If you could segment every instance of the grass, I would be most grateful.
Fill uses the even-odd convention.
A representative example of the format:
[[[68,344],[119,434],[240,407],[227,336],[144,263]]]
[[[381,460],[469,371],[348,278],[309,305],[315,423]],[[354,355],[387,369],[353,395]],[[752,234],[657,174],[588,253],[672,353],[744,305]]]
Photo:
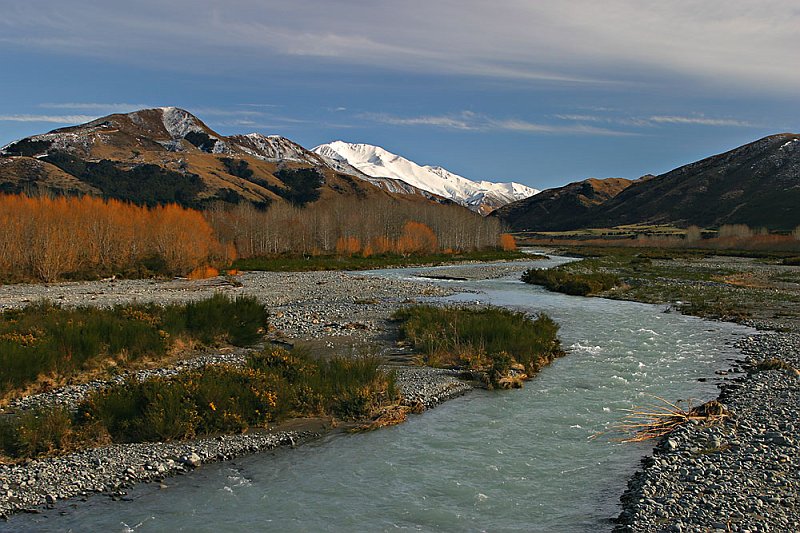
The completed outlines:
[[[487,373],[491,385],[498,386],[503,378],[508,376],[511,370],[520,370],[530,377],[556,357],[563,354],[557,334],[559,326],[544,313],[533,319],[523,313],[495,307],[476,309],[457,307],[440,307],[417,305],[398,310],[392,317],[400,323],[401,337],[412,344],[423,356],[424,363],[434,366],[463,368]]]
[[[420,265],[435,265],[447,263],[469,261],[485,261],[508,260],[531,257],[519,251],[483,250],[482,251],[464,252],[448,254],[442,253],[422,255],[414,255],[384,254],[365,257],[359,255],[347,256],[325,255],[260,257],[235,260],[231,268],[242,270],[285,272],[298,271],[347,270],[365,270],[395,267],[406,267]]]
[[[371,416],[399,399],[393,376],[380,370],[382,359],[372,356],[323,360],[314,359],[301,351],[289,352],[279,348],[268,348],[252,355],[244,366],[211,365],[170,378],[160,378],[142,382],[130,380],[91,394],[73,414],[61,408],[24,413],[18,417],[0,417],[0,452],[9,458],[20,459],[65,452],[81,447],[109,443],[160,442],[227,433],[240,433],[252,428],[262,428],[291,417],[328,415],[347,420],[359,420]]]
[[[110,308],[86,307],[66,308],[47,302],[32,304],[23,308],[7,310],[0,314],[0,395],[7,395],[12,391],[24,389],[44,379],[59,383],[104,365],[123,367],[142,360],[163,358],[177,344],[199,344],[229,343],[235,345],[248,345],[258,340],[267,324],[267,311],[254,297],[231,298],[219,293],[205,300],[184,304],[164,306],[153,304],[120,305]]]

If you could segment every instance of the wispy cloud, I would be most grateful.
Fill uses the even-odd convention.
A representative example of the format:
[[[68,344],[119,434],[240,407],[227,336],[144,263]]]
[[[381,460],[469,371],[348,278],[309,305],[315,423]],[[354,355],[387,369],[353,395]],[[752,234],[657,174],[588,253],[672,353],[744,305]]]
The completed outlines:
[[[555,118],[565,121],[587,123],[585,122],[615,124],[634,127],[651,127],[664,124],[695,125],[718,127],[754,127],[754,123],[742,119],[709,117],[703,114],[682,115],[653,115],[641,117],[637,116],[617,115],[561,114],[556,114]]]
[[[33,122],[67,124],[76,124],[90,121],[98,117],[91,115],[52,115],[30,114],[15,114],[11,115],[0,115],[0,121],[7,122]]]
[[[448,115],[429,115],[413,117],[401,117],[385,114],[362,114],[362,118],[385,124],[405,126],[426,126],[452,130],[471,131],[500,131],[539,134],[569,134],[615,136],[635,135],[635,133],[579,124],[573,125],[551,124],[534,122],[517,118],[498,118],[468,111],[463,111],[459,113]]]
[[[74,102],[68,103],[42,103],[37,106],[44,109],[52,109],[82,111],[94,111],[100,114],[115,113],[126,113],[145,108],[156,107],[148,104],[124,103],[108,103]]]
[[[736,127],[750,127],[755,125],[749,122],[735,119],[719,118],[713,118],[702,116],[686,116],[664,115],[649,116],[647,119],[655,123],[700,125],[709,126]]]

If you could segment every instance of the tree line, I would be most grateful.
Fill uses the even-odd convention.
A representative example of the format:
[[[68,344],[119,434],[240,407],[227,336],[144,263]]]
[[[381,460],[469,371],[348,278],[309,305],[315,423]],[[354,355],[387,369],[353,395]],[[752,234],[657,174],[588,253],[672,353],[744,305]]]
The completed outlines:
[[[151,207],[89,196],[73,197],[31,197],[24,195],[0,195],[0,279],[10,281],[35,278],[46,282],[66,278],[87,278],[117,274],[136,276],[152,274],[183,275],[206,265],[226,266],[234,259],[281,255],[336,254],[340,255],[423,254],[444,251],[460,252],[493,248],[514,249],[513,237],[501,233],[500,222],[494,218],[485,218],[458,206],[422,204],[391,199],[367,200],[348,198],[325,199],[303,208],[278,202],[263,210],[244,202],[234,207],[219,205],[202,212],[173,204]]]
[[[392,253],[407,254],[441,251],[466,251],[514,245],[506,236],[501,244],[501,222],[494,218],[485,218],[459,206],[410,203],[389,199],[368,200],[339,197],[323,200],[305,208],[280,203],[271,205],[267,210],[260,210],[248,204],[241,204],[232,208],[220,205],[209,210],[206,215],[221,242],[234,244],[239,257],[245,258],[283,254],[303,254],[307,255],[336,253],[349,255],[358,254],[366,255]]]

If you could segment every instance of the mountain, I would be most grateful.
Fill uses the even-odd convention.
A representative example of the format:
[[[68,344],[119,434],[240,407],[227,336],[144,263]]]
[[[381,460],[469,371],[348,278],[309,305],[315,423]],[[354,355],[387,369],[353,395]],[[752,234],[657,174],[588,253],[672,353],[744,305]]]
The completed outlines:
[[[597,179],[591,178],[578,182],[574,182],[562,187],[545,190],[536,195],[501,207],[492,213],[516,231],[556,231],[567,228],[585,227],[592,209],[614,197],[633,183],[631,180],[620,178]]]
[[[800,134],[783,133],[769,136],[726,152],[678,168],[664,174],[640,178],[607,199],[588,206],[581,215],[573,217],[568,204],[550,203],[545,210],[535,204],[529,205],[531,212],[527,216],[525,206],[513,204],[498,215],[516,230],[570,230],[582,227],[610,227],[632,224],[666,224],[684,227],[691,225],[714,228],[724,224],[746,224],[752,227],[764,227],[774,230],[790,230],[800,225]],[[557,195],[545,190],[542,199]]]
[[[215,202],[237,203],[244,201],[259,205],[283,201],[301,205],[335,195],[350,195],[360,198],[395,196],[414,201],[447,201],[409,186],[387,190],[370,182],[372,178],[345,164],[330,161],[283,137],[257,134],[225,136],[218,134],[191,113],[175,107],[165,107],[107,116],[81,125],[59,129],[13,142],[0,149],[0,192],[48,192],[101,195],[144,204],[174,202],[193,207],[203,207]]]
[[[331,161],[349,165],[383,183],[387,180],[399,181],[459,203],[483,214],[487,214],[500,206],[535,195],[538,190],[516,183],[499,183],[487,181],[476,182],[450,172],[439,166],[423,166],[379,147],[366,144],[355,144],[338,141],[314,147],[312,151]]]

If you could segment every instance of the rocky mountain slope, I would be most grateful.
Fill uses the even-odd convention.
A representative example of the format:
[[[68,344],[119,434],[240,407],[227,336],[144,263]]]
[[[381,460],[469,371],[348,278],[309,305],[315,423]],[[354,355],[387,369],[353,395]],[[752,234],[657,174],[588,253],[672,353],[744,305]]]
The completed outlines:
[[[614,197],[630,185],[632,181],[620,178],[597,179],[591,178],[583,181],[571,183],[562,187],[545,190],[534,196],[501,207],[491,214],[500,218],[516,231],[558,231],[564,228],[584,227],[588,222],[588,217],[593,208]]]
[[[380,181],[391,180],[395,182],[402,182],[442,197],[448,198],[483,214],[487,214],[500,206],[535,195],[540,191],[518,183],[499,183],[487,181],[473,181],[436,166],[423,166],[377,146],[336,141],[315,147],[311,150],[331,161],[348,165]]]
[[[594,201],[587,202],[581,196],[584,185],[574,184],[541,193],[539,202],[519,202],[508,206],[497,215],[516,230],[569,230],[584,227],[611,227],[630,224],[667,224],[681,226],[715,227],[724,224],[746,224],[752,227],[764,227],[774,230],[790,230],[800,225],[800,134],[784,133],[770,136],[723,153],[683,166],[661,175],[643,177],[603,199],[601,194],[594,193]]]
[[[179,108],[166,107],[112,115],[77,126],[59,129],[13,142],[0,150],[0,192],[44,192],[95,194],[146,204],[174,202],[193,207],[203,207],[218,201],[236,203],[244,201],[259,205],[283,201],[301,205],[335,195],[348,195],[363,198],[391,195],[414,201],[444,200],[409,186],[386,187],[372,183],[372,178],[345,164],[331,162],[286,138],[255,133],[225,137],[217,133],[192,114]]]

